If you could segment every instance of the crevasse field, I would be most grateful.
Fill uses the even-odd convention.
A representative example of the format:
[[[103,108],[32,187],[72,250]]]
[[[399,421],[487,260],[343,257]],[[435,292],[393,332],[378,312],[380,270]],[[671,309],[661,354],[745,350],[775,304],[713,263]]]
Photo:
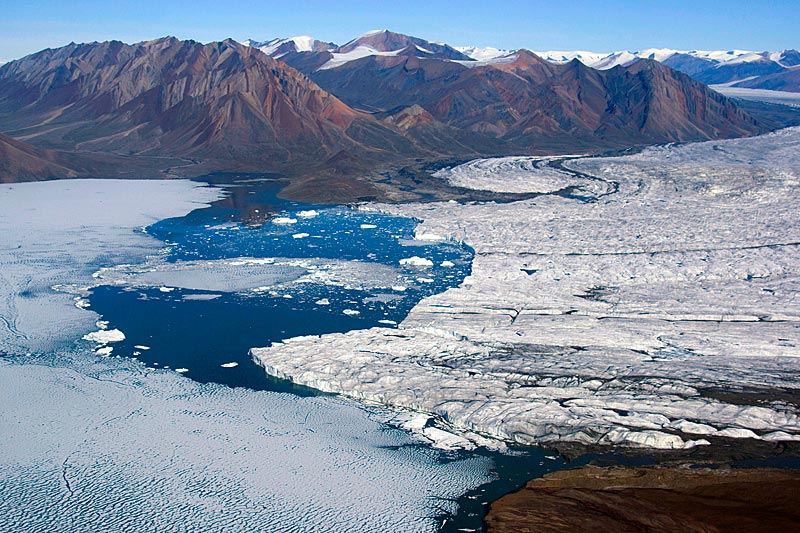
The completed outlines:
[[[422,300],[394,332],[378,328],[312,338],[296,338],[251,351],[269,373],[327,391],[429,413],[445,420],[468,438],[489,436],[529,444],[559,441],[671,449],[708,445],[713,436],[779,441],[800,439],[800,423],[794,407],[777,398],[763,403],[761,392],[798,388],[800,345],[800,128],[793,128],[754,138],[649,148],[636,155],[606,158],[563,158],[561,168],[539,158],[505,158],[474,161],[436,174],[456,185],[502,192],[548,192],[572,185],[580,198],[546,194],[531,200],[509,203],[371,205],[371,209],[423,219],[420,231],[466,242],[476,250],[472,273],[460,286]],[[720,391],[739,395],[736,401],[721,400]]]
[[[86,305],[86,300],[64,291],[65,287],[89,286],[97,282],[96,272],[102,267],[134,277],[135,283],[182,283],[227,291],[238,287],[217,285],[225,276],[208,276],[215,263],[196,264],[163,272],[152,269],[139,277],[134,266],[156,256],[163,243],[143,233],[141,228],[168,217],[181,216],[219,197],[219,190],[188,182],[82,180],[0,186],[0,445],[0,528],[4,531],[425,531],[439,528],[442,513],[455,511],[452,499],[489,479],[489,463],[483,459],[443,461],[436,450],[414,444],[409,435],[385,424],[394,414],[377,409],[365,410],[349,400],[332,397],[308,397],[198,383],[171,370],[154,370],[135,360],[115,357],[105,344],[124,338],[124,332],[108,329]],[[346,274],[355,266],[337,265]]]

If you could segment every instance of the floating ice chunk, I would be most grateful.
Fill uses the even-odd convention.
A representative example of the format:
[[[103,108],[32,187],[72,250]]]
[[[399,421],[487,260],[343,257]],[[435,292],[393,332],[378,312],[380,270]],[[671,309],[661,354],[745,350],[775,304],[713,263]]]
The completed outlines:
[[[272,218],[272,223],[278,225],[290,225],[298,223],[296,218],[282,217],[277,217],[273,219]]]
[[[446,239],[438,234],[430,233],[423,233],[415,235],[415,240],[422,241],[427,241],[436,242],[443,241]]]
[[[90,303],[88,299],[83,298],[79,297],[74,298],[75,303],[75,307],[79,308],[80,309],[87,309],[90,307]]]
[[[190,294],[182,296],[182,300],[187,301],[208,301],[220,298],[223,295],[219,294]]]
[[[425,428],[432,419],[429,415],[423,413],[409,412],[403,412],[396,415],[392,422],[397,424],[402,428],[409,431],[419,431]]]
[[[432,443],[434,447],[447,450],[464,449],[470,450],[475,448],[475,445],[465,438],[455,434],[433,427],[427,427],[422,430],[422,435],[429,439]]]
[[[123,341],[125,339],[125,335],[119,329],[105,330],[102,329],[85,335],[84,334],[83,339],[101,344],[105,344]]]
[[[364,223],[360,225],[361,230],[362,229],[374,229],[378,227],[374,224]]]
[[[185,373],[189,371],[189,369],[187,368],[177,368],[176,367],[175,372],[180,373]]]
[[[96,326],[101,329],[106,330],[110,322],[102,320],[97,320],[99,321],[96,321]]]
[[[167,293],[174,291],[175,289],[171,287],[163,287],[163,286],[159,288],[159,290],[160,292]]]
[[[314,303],[317,305],[325,306],[330,305],[330,303],[329,299],[325,298],[323,298],[318,300]]]
[[[396,325],[397,323],[397,322],[393,320],[383,319],[378,321],[379,323],[389,325]]]
[[[341,312],[346,315],[351,316],[359,315],[361,311],[349,309],[345,309]]]
[[[301,239],[309,237],[309,234],[307,233],[297,233],[292,235],[292,237],[295,239]]]
[[[304,211],[299,211],[296,216],[300,218],[305,218],[307,219],[316,217],[319,213],[315,210],[302,210]]]
[[[104,356],[108,356],[112,353],[113,349],[113,348],[108,346],[104,346],[95,350],[96,354]]]
[[[435,280],[431,278],[422,277],[418,277],[417,280],[418,282],[423,283],[433,283]]]
[[[134,348],[138,350],[143,350],[145,351],[150,349],[150,347],[145,345],[135,345]]]
[[[401,259],[399,262],[400,265],[407,266],[428,268],[433,266],[433,262],[431,260],[417,256],[411,256],[413,257]]]
[[[444,260],[446,261],[442,261],[440,264],[441,267],[450,268],[455,266],[456,265],[452,262],[448,260]]]
[[[394,291],[401,292],[405,292],[407,289],[407,287],[399,285],[395,285],[390,288]]]
[[[220,367],[225,368],[233,368],[238,366],[238,362],[228,362],[230,363],[225,363],[220,365]]]

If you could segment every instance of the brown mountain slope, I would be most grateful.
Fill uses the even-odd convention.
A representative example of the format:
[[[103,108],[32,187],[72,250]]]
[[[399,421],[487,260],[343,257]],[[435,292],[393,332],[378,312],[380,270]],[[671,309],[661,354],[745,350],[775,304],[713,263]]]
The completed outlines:
[[[743,81],[734,85],[736,87],[794,92],[800,92],[800,66],[796,66],[792,68],[778,73],[759,77],[751,80]]]
[[[0,127],[27,141],[49,147],[131,155],[183,157],[217,161],[243,168],[298,171],[318,164],[344,149],[361,157],[378,157],[388,148],[395,153],[414,150],[402,135],[365,113],[355,111],[294,70],[255,49],[230,41],[207,44],[168,38],[132,45],[115,42],[72,45],[56,50],[47,50],[0,67]]]
[[[78,176],[75,171],[56,162],[54,155],[51,151],[39,149],[21,142],[17,141],[12,138],[0,133],[0,183],[10,183],[24,181],[32,181],[57,178],[69,178]]]
[[[564,65],[551,64],[523,49],[512,62],[474,66],[428,58],[397,56],[370,56],[335,68],[310,73],[315,81],[353,107],[373,111],[383,111],[396,106],[419,105],[444,124],[502,139],[516,151],[527,151],[536,145],[619,146],[657,142],[684,141],[748,135],[764,131],[764,127],[730,101],[690,78],[653,61],[643,60],[627,68],[619,67],[606,71],[596,71],[577,61]]]
[[[434,55],[442,59],[448,59],[472,61],[472,59],[446,44],[428,41],[420,38],[384,30],[380,30],[366,33],[335,50],[339,53],[351,52],[360,46],[366,46],[378,51],[385,52],[394,51],[411,47],[415,47],[428,55]]]

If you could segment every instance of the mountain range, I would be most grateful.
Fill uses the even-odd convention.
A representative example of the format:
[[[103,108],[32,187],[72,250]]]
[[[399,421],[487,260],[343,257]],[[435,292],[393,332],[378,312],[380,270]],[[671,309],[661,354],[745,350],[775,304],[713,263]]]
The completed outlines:
[[[604,70],[619,66],[628,66],[641,59],[654,60],[687,74],[699,81],[711,85],[729,84],[734,87],[741,87],[800,92],[800,52],[790,49],[774,52],[758,52],[742,50],[711,51],[693,50],[689,51],[664,48],[652,48],[639,51],[620,51],[605,53],[582,51],[533,51],[536,55],[552,63],[565,64],[575,59],[594,69]],[[400,50],[411,44],[408,37],[393,33],[387,30],[377,30],[365,34],[341,47],[331,43],[323,43],[307,36],[279,39],[265,43],[248,40],[245,44],[259,48],[266,53],[291,63],[299,62],[295,54],[312,51],[305,42],[315,42],[314,52],[331,54],[327,64],[316,65],[316,68],[331,68],[368,55],[386,55]],[[438,54],[440,59],[475,61],[487,63],[507,61],[516,51],[489,47],[457,46],[449,47],[451,54]],[[415,39],[416,47],[438,53],[438,47],[448,46],[440,43]]]
[[[591,152],[657,143],[745,136],[767,131],[772,126],[698,81],[662,63],[646,58],[605,70],[591,68],[576,58],[567,62],[548,61],[525,49],[479,61],[475,52],[388,31],[374,31],[339,46],[307,37],[240,43],[230,40],[205,44],[168,37],[130,45],[116,41],[70,45],[42,51],[0,67],[0,151],[0,172],[4,181],[68,177],[152,177],[195,176],[214,171],[278,173],[294,181],[288,190],[298,197],[313,188],[315,197],[334,202],[380,195],[391,185],[375,185],[386,173],[409,165],[493,155]]]

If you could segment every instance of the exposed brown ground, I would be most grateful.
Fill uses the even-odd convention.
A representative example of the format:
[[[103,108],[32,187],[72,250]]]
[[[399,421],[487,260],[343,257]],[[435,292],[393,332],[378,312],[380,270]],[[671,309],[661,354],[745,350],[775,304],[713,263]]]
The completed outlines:
[[[718,469],[598,467],[589,466],[578,469],[557,472],[530,482],[520,491],[508,495],[493,503],[485,521],[489,533],[513,532],[517,533],[532,532],[599,531],[620,532],[663,531],[732,532],[779,531],[783,532],[800,531],[800,471],[772,469]]]

